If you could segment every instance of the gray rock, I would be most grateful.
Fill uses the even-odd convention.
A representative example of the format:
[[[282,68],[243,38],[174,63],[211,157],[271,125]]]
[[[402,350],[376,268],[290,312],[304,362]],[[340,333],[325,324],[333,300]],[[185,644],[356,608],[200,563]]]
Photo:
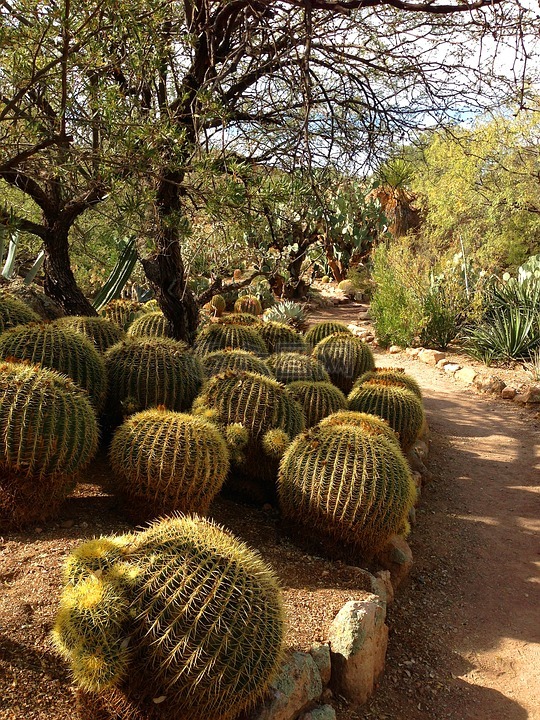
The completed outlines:
[[[372,593],[380,596],[386,603],[388,605],[392,603],[394,599],[394,590],[392,584],[390,572],[387,570],[380,570],[373,576],[372,587]]]
[[[398,587],[409,574],[413,564],[413,558],[411,550],[405,539],[401,536],[397,535],[393,535],[379,552],[376,559],[384,569],[389,571],[394,589]]]
[[[336,720],[336,715],[335,711],[333,707],[329,705],[323,705],[316,708],[309,712],[302,715],[300,720]]]
[[[323,686],[327,685],[330,681],[331,675],[331,661],[330,648],[328,643],[314,644],[309,651],[316,664],[320,674]]]

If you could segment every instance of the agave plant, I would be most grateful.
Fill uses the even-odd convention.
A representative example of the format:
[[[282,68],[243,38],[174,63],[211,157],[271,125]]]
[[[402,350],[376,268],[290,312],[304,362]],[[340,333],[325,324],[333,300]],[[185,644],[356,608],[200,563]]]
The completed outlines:
[[[267,309],[263,314],[263,321],[268,322],[272,321],[289,325],[298,330],[305,330],[306,326],[306,319],[305,306],[288,300],[284,300],[277,303],[273,306]]]
[[[525,358],[533,351],[540,347],[540,325],[537,312],[527,311],[516,307],[512,307],[503,312],[497,313],[484,324],[472,329],[469,333],[467,339],[468,353],[489,365],[495,361],[506,361]]]

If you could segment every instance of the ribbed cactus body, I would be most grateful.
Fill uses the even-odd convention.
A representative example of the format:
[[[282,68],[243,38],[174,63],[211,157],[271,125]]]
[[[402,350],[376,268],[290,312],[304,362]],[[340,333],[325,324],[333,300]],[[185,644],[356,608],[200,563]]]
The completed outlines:
[[[226,307],[226,303],[225,299],[222,295],[218,294],[213,296],[209,302],[209,304],[213,310],[213,314],[217,317],[221,317],[225,311]]]
[[[223,350],[211,353],[201,358],[207,377],[219,374],[228,370],[253,372],[268,377],[273,377],[273,373],[265,362],[253,354],[249,352],[241,350]]]
[[[91,342],[98,353],[103,354],[108,348],[121,341],[124,337],[124,333],[117,325],[103,317],[73,316],[66,316],[55,321],[55,324],[82,334]]]
[[[287,352],[269,356],[266,362],[279,382],[286,384],[298,381],[325,382],[329,382],[330,378],[323,365],[315,358],[297,353]]]
[[[79,387],[87,392],[94,407],[99,411],[104,405],[107,384],[104,360],[95,349],[91,342],[79,333],[52,323],[42,323],[16,327],[4,333],[0,338],[0,358],[14,358],[55,370],[70,377]]]
[[[418,437],[424,423],[424,412],[421,400],[410,390],[392,385],[382,385],[369,382],[354,388],[348,397],[349,409],[356,411],[377,415],[385,419],[393,430],[398,434],[401,446],[406,451],[412,446]]]
[[[175,512],[206,514],[211,502],[221,489],[229,468],[229,453],[225,440],[215,426],[199,417],[158,409],[151,409],[131,416],[116,431],[110,448],[109,457],[116,475],[115,487],[125,499],[124,507],[128,504],[132,514],[142,519]]]
[[[275,576],[256,553],[218,526],[197,517],[179,517],[156,522],[148,530],[139,533],[121,549],[121,559],[95,576],[80,579],[76,585],[68,584],[62,596],[54,636],[57,647],[70,662],[75,681],[81,688],[98,693],[87,697],[87,708],[99,708],[98,717],[121,718],[188,718],[192,720],[231,720],[262,697],[280,666],[284,633],[283,611],[279,588]],[[104,656],[112,659],[108,676],[99,674]],[[92,598],[85,598],[90,581],[95,587]]]
[[[341,425],[352,425],[358,427],[365,433],[369,435],[382,435],[399,447],[399,439],[396,433],[382,417],[364,412],[358,412],[344,409],[336,412],[321,420],[320,427],[327,427]]]
[[[375,368],[375,364],[372,352],[368,345],[352,334],[344,333],[338,333],[326,337],[317,344],[313,351],[313,357],[320,361],[327,371],[332,382],[344,392],[348,393],[352,388],[356,379],[362,374]]]
[[[233,349],[239,349],[251,352],[260,357],[267,356],[267,348],[263,340],[256,329],[247,326],[212,323],[201,330],[198,335],[195,344],[195,349],[198,354],[202,356],[218,350]]]
[[[299,402],[303,409],[307,429],[317,424],[324,418],[336,412],[347,408],[347,401],[345,395],[336,387],[329,382],[296,381],[287,386],[288,392]]]
[[[169,337],[169,322],[161,311],[155,312],[147,312],[142,314],[132,322],[128,330],[128,335],[136,337]]]
[[[259,329],[259,333],[267,345],[268,351],[271,354],[287,352],[299,353],[303,353],[307,351],[306,342],[301,334],[286,324],[269,321],[262,324]]]
[[[231,325],[256,326],[260,326],[261,323],[260,318],[252,314],[245,312],[247,313],[231,313],[215,319],[215,323],[223,325]]]
[[[0,367],[0,525],[16,526],[53,515],[65,497],[76,474],[88,464],[97,450],[98,430],[95,414],[85,394],[70,380],[53,371],[17,362],[1,362]]]
[[[234,305],[234,309],[235,313],[247,313],[252,314],[257,316],[262,314],[263,311],[262,306],[258,298],[250,295],[246,295],[238,298]]]
[[[335,321],[324,321],[313,326],[305,333],[305,340],[309,348],[312,349],[322,340],[327,337],[336,333],[341,333],[352,334],[345,324]]]
[[[145,304],[130,300],[124,299],[120,299],[111,301],[100,310],[101,315],[113,322],[126,332],[130,325],[141,312],[145,312]]]
[[[288,448],[281,462],[278,480],[278,496],[283,516],[295,524],[318,531],[336,543],[343,544],[369,557],[381,547],[394,534],[402,532],[407,526],[407,515],[415,500],[415,487],[407,464],[399,448],[383,436],[366,434],[359,428],[352,425],[333,425],[325,427],[319,426],[299,436]]]
[[[203,383],[204,373],[201,362],[183,343],[164,338],[130,338],[110,348],[105,357],[109,380],[108,409],[114,419],[119,417],[148,408],[162,405],[171,410],[182,411],[190,408]]]
[[[33,322],[40,322],[41,318],[28,306],[18,299],[5,293],[0,293],[0,333],[17,326]]]
[[[399,387],[403,387],[411,391],[421,399],[422,395],[421,389],[417,381],[411,376],[399,369],[388,368],[380,369],[378,368],[374,371],[370,371],[363,374],[359,377],[355,384],[357,386],[367,383],[386,385],[394,385]]]

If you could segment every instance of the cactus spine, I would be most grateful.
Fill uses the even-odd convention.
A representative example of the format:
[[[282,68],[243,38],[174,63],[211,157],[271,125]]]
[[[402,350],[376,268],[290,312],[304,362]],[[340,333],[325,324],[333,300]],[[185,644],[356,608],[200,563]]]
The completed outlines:
[[[326,337],[317,344],[312,353],[315,358],[319,360],[326,369],[332,382],[344,392],[349,393],[355,381],[361,374],[370,370],[374,370],[375,366],[373,355],[369,346],[358,338],[349,333],[338,333]]]
[[[302,406],[305,418],[306,428],[309,428],[317,424],[324,418],[336,412],[347,408],[347,400],[343,393],[336,387],[328,382],[297,381],[292,383],[287,386],[287,390]]]
[[[239,297],[235,303],[234,308],[235,313],[247,313],[258,316],[262,314],[263,311],[262,306],[258,298],[254,296],[247,295]]]
[[[312,357],[290,352],[271,355],[266,361],[268,365],[274,373],[278,382],[286,384],[298,381],[325,382],[329,382],[330,378],[322,364],[316,359]]]
[[[40,322],[41,318],[24,303],[16,298],[0,292],[0,333],[17,326],[33,322]]]
[[[67,316],[54,321],[61,327],[68,328],[85,336],[94,346],[98,353],[103,354],[108,348],[121,341],[124,336],[124,332],[115,324],[103,317],[73,316]]]
[[[207,377],[219,374],[228,370],[253,372],[268,377],[273,377],[273,373],[265,362],[251,353],[241,350],[223,350],[211,353],[202,357],[202,361]]]
[[[411,391],[422,400],[422,394],[421,389],[417,381],[412,377],[399,368],[377,368],[376,370],[367,372],[361,375],[356,382],[354,386],[359,386],[366,383],[387,385],[389,384],[405,388]]]
[[[305,340],[309,349],[313,349],[320,341],[329,336],[336,333],[343,333],[353,335],[347,327],[347,326],[342,323],[334,321],[324,321],[313,326],[305,333]]]
[[[294,353],[304,353],[307,349],[306,343],[301,334],[286,324],[269,321],[262,324],[259,330],[261,336],[267,345],[269,353],[273,354],[285,352]]]
[[[382,435],[399,447],[399,439],[397,435],[383,418],[376,415],[363,412],[358,412],[344,409],[338,411],[319,421],[320,427],[327,427],[339,425],[352,425],[361,429],[365,434],[372,435]]]
[[[258,326],[261,324],[260,318],[250,313],[231,313],[215,319],[216,323],[224,325],[231,325]]]
[[[145,311],[143,304],[136,301],[124,299],[117,299],[109,302],[100,309],[100,314],[116,324],[123,330],[126,331],[130,325],[140,313]]]
[[[267,347],[263,340],[257,331],[253,328],[246,326],[212,323],[201,330],[198,335],[195,344],[196,353],[202,356],[218,350],[233,349],[238,349],[251,352],[260,357],[265,357],[267,354]]]
[[[169,330],[169,322],[161,311],[155,312],[145,312],[133,321],[128,330],[128,335],[136,337],[170,337]]]

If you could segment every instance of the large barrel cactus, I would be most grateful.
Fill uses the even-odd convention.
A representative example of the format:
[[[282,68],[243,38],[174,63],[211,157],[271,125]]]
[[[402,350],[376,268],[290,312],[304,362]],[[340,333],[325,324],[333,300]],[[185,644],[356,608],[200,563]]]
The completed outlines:
[[[86,337],[94,346],[97,351],[102,354],[110,347],[122,340],[124,336],[124,332],[114,323],[102,317],[76,316],[66,316],[55,321],[59,326],[67,328],[80,333]]]
[[[274,574],[256,552],[213,523],[196,517],[180,517],[156,522],[148,530],[126,538],[105,538],[82,545],[68,563],[66,581],[53,634],[55,645],[70,664],[75,681],[81,690],[81,715],[88,720],[107,718],[185,718],[191,720],[231,720],[261,698],[280,667],[284,634],[283,610],[279,587]],[[99,555],[99,573],[94,570]]]
[[[128,330],[128,335],[138,337],[170,337],[169,328],[169,323],[164,314],[160,311],[148,312],[143,313],[133,321]]]
[[[55,370],[70,377],[79,387],[87,392],[96,410],[101,410],[104,404],[107,385],[104,361],[90,341],[78,332],[60,326],[55,323],[43,323],[16,327],[4,333],[0,338],[0,358],[14,358]]]
[[[306,342],[301,334],[286,324],[269,321],[262,324],[259,329],[260,334],[267,346],[268,352],[272,354],[285,352],[290,353],[304,353],[307,349]]]
[[[398,434],[401,446],[406,451],[410,449],[418,437],[424,424],[424,412],[422,402],[411,390],[391,384],[386,385],[370,380],[354,388],[348,397],[349,409],[356,411],[377,415],[385,419],[393,430]]]
[[[176,511],[206,514],[210,504],[223,485],[229,468],[229,452],[223,436],[215,426],[201,418],[162,409],[150,409],[131,416],[116,431],[110,449],[109,456],[115,475],[115,488],[124,498],[122,506],[138,519],[147,519]]]
[[[344,409],[346,410],[340,410],[326,417],[319,422],[321,428],[339,425],[352,425],[360,428],[364,433],[372,435],[381,435],[392,441],[395,445],[400,446],[398,436],[395,432],[383,418],[379,416],[363,412],[358,412]]]
[[[106,304],[100,311],[101,315],[113,322],[125,331],[140,313],[145,311],[145,304],[139,302],[126,299],[113,300]]]
[[[386,385],[391,384],[399,387],[403,387],[410,390],[420,398],[422,398],[422,394],[421,389],[417,381],[411,376],[407,374],[402,370],[398,368],[377,368],[376,370],[367,372],[361,375],[356,382],[355,387],[370,381],[373,385],[378,383]]]
[[[288,448],[281,461],[278,480],[278,496],[283,516],[297,527],[309,528],[310,533],[319,532],[334,543],[366,557],[372,556],[392,535],[406,531],[408,514],[415,501],[415,487],[406,460],[397,445],[381,435],[366,434],[359,426],[343,425],[318,426],[300,435]]]
[[[165,338],[142,338],[130,337],[106,351],[105,359],[109,380],[108,409],[112,420],[148,408],[162,405],[171,410],[182,411],[189,408],[203,385],[204,373],[200,360],[188,348],[184,343]]]
[[[266,361],[273,372],[278,382],[286,384],[301,380],[315,382],[329,382],[330,378],[323,365],[315,358],[297,353],[289,352],[272,355]]]
[[[305,334],[305,340],[309,348],[313,349],[320,341],[329,336],[338,333],[352,334],[345,324],[335,321],[325,321],[312,326]]]
[[[230,325],[261,326],[261,321],[259,317],[249,313],[231,313],[215,319],[215,323],[223,325]]]
[[[0,527],[20,525],[52,516],[57,510],[70,488],[77,473],[89,463],[97,450],[98,432],[95,414],[85,394],[69,379],[53,371],[17,362],[1,362],[0,367]]]
[[[211,353],[202,357],[202,362],[207,376],[210,377],[229,370],[247,371],[270,377],[274,377],[272,372],[265,362],[253,354],[249,352],[241,350],[224,350]]]
[[[257,330],[248,326],[236,325],[231,325],[219,323],[211,323],[202,329],[198,334],[195,344],[195,349],[198,354],[202,356],[218,350],[233,349],[239,349],[251,352],[260,357],[265,357],[268,353],[266,345]]]
[[[336,387],[328,382],[297,381],[289,384],[286,389],[302,406],[305,418],[306,427],[309,428],[317,424],[324,418],[340,410],[345,410],[347,407],[347,400],[344,394]]]
[[[356,379],[363,373],[375,368],[374,358],[371,350],[368,345],[352,334],[338,333],[326,337],[317,344],[313,351],[313,357],[320,361],[327,371],[332,382],[344,392],[348,393],[352,388]]]
[[[40,322],[41,318],[28,306],[23,302],[16,298],[5,293],[0,293],[0,333],[17,326],[33,322]]]
[[[245,295],[238,298],[234,306],[234,311],[237,313],[247,313],[252,314],[257,316],[262,314],[263,310],[261,303],[257,297],[248,295]]]

